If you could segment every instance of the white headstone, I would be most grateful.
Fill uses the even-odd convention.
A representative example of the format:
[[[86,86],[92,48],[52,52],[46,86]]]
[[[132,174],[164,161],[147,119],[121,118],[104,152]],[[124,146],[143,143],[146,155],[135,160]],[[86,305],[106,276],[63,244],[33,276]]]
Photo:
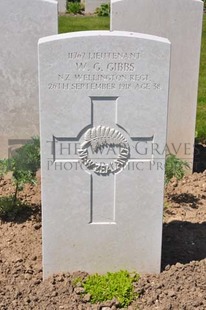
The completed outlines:
[[[57,27],[58,23],[57,18],[57,2],[49,0],[23,0],[19,1],[15,0],[0,0],[0,12],[2,12],[0,20],[0,95],[0,139],[1,143],[0,152],[0,158],[8,157],[8,148],[12,148],[15,144],[20,144],[34,136],[39,134],[39,115],[38,92],[38,67],[37,44],[40,37],[58,33]]]
[[[43,228],[43,256],[44,278],[56,272],[83,270],[90,272],[103,272],[124,269],[145,272],[160,272],[164,175],[164,149],[166,137],[170,44],[167,39],[134,33],[98,31],[59,35],[41,39],[39,45],[41,132]]]
[[[58,12],[61,13],[65,13],[67,9],[67,0],[58,0]]]
[[[200,52],[203,8],[203,2],[198,0],[174,0],[170,1],[162,0],[111,0],[111,30],[116,30],[140,32],[165,37],[169,39],[172,45],[171,59],[170,91],[169,96],[168,127],[167,144],[170,152],[177,155],[180,158],[187,160],[192,166],[195,134],[196,111]]]
[[[102,4],[109,3],[110,3],[110,0],[85,0],[85,13],[94,13],[98,7],[99,8]]]

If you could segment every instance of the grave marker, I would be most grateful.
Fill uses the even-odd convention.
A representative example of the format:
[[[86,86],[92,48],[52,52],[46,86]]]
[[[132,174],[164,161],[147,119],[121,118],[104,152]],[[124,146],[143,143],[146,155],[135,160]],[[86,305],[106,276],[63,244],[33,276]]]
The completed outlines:
[[[58,12],[61,13],[66,13],[67,9],[67,0],[58,0]]]
[[[113,271],[121,269],[136,270],[143,272],[159,272],[160,268],[163,200],[164,174],[164,148],[166,136],[167,103],[168,91],[170,44],[166,39],[134,33],[97,31],[61,35],[40,39],[39,44],[40,108],[41,114],[42,190],[43,218],[43,256],[44,278],[56,272],[83,270],[90,272],[100,272]]]
[[[194,147],[197,98],[200,51],[202,26],[203,6],[203,2],[198,0],[175,0],[171,1],[159,0],[111,0],[111,30],[129,31],[146,33],[167,38],[170,40],[172,45],[171,58],[170,89],[169,94],[168,121],[168,126],[167,145],[170,152],[189,162],[192,170]]]
[[[85,0],[85,13],[94,13],[98,7],[99,8],[102,4],[109,3],[110,3],[110,0]]]
[[[13,0],[0,0],[0,11],[2,12],[0,20],[0,40],[1,44],[0,55],[0,114],[0,139],[1,143],[0,152],[0,158],[7,158],[13,146],[28,140],[33,136],[39,135],[39,114],[38,91],[38,68],[37,45],[39,38],[53,34],[57,34],[58,30],[57,27],[58,23],[57,18],[57,2],[50,0],[23,0],[19,1]]]

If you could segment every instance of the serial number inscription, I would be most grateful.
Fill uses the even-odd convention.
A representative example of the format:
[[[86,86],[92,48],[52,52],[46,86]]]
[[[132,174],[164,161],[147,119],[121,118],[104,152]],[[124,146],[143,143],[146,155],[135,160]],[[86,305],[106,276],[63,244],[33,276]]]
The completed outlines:
[[[139,52],[129,53],[121,52],[91,52],[87,53],[83,52],[68,52],[68,58],[71,59],[85,59],[85,58],[93,60],[112,60],[110,59],[119,60],[136,60],[140,59],[140,57],[141,53]]]

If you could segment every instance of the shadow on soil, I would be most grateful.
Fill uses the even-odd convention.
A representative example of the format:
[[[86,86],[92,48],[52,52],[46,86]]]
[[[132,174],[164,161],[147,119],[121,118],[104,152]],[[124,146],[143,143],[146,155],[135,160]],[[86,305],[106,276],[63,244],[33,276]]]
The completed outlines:
[[[0,219],[4,222],[13,222],[18,224],[26,222],[28,220],[33,217],[37,220],[37,222],[41,220],[41,210],[40,206],[34,205],[30,205],[25,203],[20,200],[16,200],[15,205],[13,199],[12,195],[7,197],[0,197]]]
[[[201,204],[201,200],[199,198],[192,194],[188,193],[184,193],[180,194],[175,194],[170,196],[170,200],[176,203],[180,204],[184,204],[188,205],[193,208],[199,208],[197,207]]]
[[[201,144],[196,144],[195,146],[194,155],[193,172],[202,172],[206,170],[206,146],[205,146]]]
[[[188,263],[194,260],[199,261],[206,258],[206,222],[200,223],[196,223],[177,221],[173,221],[163,225],[163,233],[162,256],[162,271],[168,265],[173,265],[178,262],[184,264]]]

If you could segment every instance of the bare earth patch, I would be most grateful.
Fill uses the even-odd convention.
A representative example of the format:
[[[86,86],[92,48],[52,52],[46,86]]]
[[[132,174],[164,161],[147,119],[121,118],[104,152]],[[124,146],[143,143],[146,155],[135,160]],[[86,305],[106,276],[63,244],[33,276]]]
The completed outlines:
[[[130,305],[127,309],[154,309],[165,310],[169,309],[180,310],[206,309],[206,172],[187,176],[181,181],[173,180],[166,189],[163,234],[162,265],[162,272],[158,275],[142,275],[140,280],[135,286],[135,290],[140,294],[139,298]],[[42,279],[41,224],[40,201],[40,178],[38,177],[38,186],[27,185],[19,198],[31,206],[31,211],[26,214],[17,216],[12,222],[0,222],[0,310],[20,309],[32,309],[50,310],[57,309],[101,309],[106,310],[118,308],[118,302],[114,300],[103,304],[91,305],[90,296],[81,294],[83,288],[74,285],[74,279],[78,277],[84,278],[86,273],[78,271],[73,274],[59,274],[43,282]],[[9,196],[14,191],[10,178],[0,179],[0,196]]]

